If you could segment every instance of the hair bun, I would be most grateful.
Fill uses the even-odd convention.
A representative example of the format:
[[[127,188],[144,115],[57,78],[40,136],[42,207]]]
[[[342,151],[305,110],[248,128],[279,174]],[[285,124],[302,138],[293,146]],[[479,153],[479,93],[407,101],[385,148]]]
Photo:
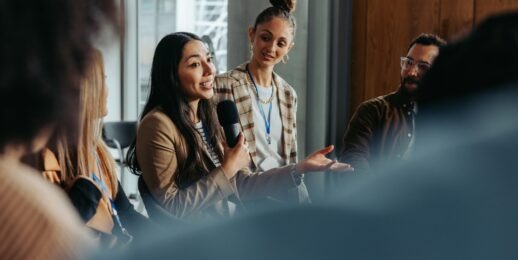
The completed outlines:
[[[295,10],[296,4],[296,0],[270,0],[270,3],[275,7],[291,13],[292,12]]]

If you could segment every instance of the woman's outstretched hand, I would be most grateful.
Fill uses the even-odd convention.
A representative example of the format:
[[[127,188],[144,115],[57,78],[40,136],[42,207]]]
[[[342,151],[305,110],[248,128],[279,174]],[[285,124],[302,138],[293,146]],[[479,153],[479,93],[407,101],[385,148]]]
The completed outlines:
[[[300,173],[308,172],[327,171],[339,172],[348,171],[353,171],[354,169],[348,164],[342,163],[335,160],[331,160],[325,156],[334,150],[334,146],[331,145],[323,149],[314,152],[296,165],[296,171]]]

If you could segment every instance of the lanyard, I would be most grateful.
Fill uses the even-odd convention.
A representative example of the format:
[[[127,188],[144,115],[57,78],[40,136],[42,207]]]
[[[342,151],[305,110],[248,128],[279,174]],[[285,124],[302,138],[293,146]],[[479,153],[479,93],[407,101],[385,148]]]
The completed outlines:
[[[111,205],[112,211],[113,216],[117,224],[121,230],[123,235],[126,236],[124,240],[126,240],[125,242],[130,243],[133,238],[123,226],[117,211],[116,208],[115,204],[109,193],[104,181],[100,178],[94,173],[92,173],[93,179],[96,183],[100,185],[103,192],[104,193],[105,193],[109,200]],[[97,167],[100,174],[102,176],[99,159],[96,152],[95,156],[96,158]]]
[[[93,173],[92,174],[93,178],[95,182],[101,186],[103,192],[108,196],[112,209],[113,215],[116,221],[120,228],[124,230],[116,209],[115,204],[111,197],[110,198],[109,193],[105,184],[104,181],[103,181]]]
[[[259,99],[259,95],[258,88],[250,71],[247,63],[246,68],[247,72],[255,88],[257,95],[257,100],[256,100],[265,124],[266,132],[266,137],[268,144],[271,144],[270,127],[270,122],[272,107],[272,100],[269,104],[269,108],[268,117],[266,117],[264,110],[261,103]],[[271,94],[274,95],[274,93]]]

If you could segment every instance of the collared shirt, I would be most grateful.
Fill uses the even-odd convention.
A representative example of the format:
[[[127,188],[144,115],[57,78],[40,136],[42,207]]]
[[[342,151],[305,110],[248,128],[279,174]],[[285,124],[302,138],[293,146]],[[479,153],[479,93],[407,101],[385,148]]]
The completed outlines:
[[[414,141],[415,131],[415,127],[414,118],[417,112],[417,108],[416,104],[403,94],[400,87],[398,91],[363,102],[352,117],[343,139],[344,149],[341,156],[341,161],[349,163],[359,172],[367,171],[375,164],[402,160],[410,156]]]

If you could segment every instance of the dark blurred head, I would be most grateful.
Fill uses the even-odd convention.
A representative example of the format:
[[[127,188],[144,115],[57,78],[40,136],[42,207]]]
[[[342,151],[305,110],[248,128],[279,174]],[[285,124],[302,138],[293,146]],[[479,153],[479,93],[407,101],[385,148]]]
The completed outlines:
[[[453,105],[469,96],[498,91],[500,87],[518,80],[518,12],[488,18],[482,22],[465,38],[442,49],[432,68],[423,80],[418,99],[420,103],[420,113],[426,113],[429,107],[446,103]],[[462,109],[462,106],[455,106],[455,109]]]
[[[115,2],[110,0],[30,0],[26,1],[2,0],[0,4],[0,78],[0,131],[0,150],[4,149],[8,143],[30,144],[41,131],[58,122],[60,127],[73,129],[73,118],[77,116],[79,87],[79,83],[88,65],[93,48],[92,40],[105,21],[115,25],[117,20]]]
[[[406,56],[401,58],[401,90],[410,96],[414,96],[423,75],[428,71],[439,52],[439,49],[447,43],[438,36],[430,34],[421,34],[410,43],[407,54]]]

